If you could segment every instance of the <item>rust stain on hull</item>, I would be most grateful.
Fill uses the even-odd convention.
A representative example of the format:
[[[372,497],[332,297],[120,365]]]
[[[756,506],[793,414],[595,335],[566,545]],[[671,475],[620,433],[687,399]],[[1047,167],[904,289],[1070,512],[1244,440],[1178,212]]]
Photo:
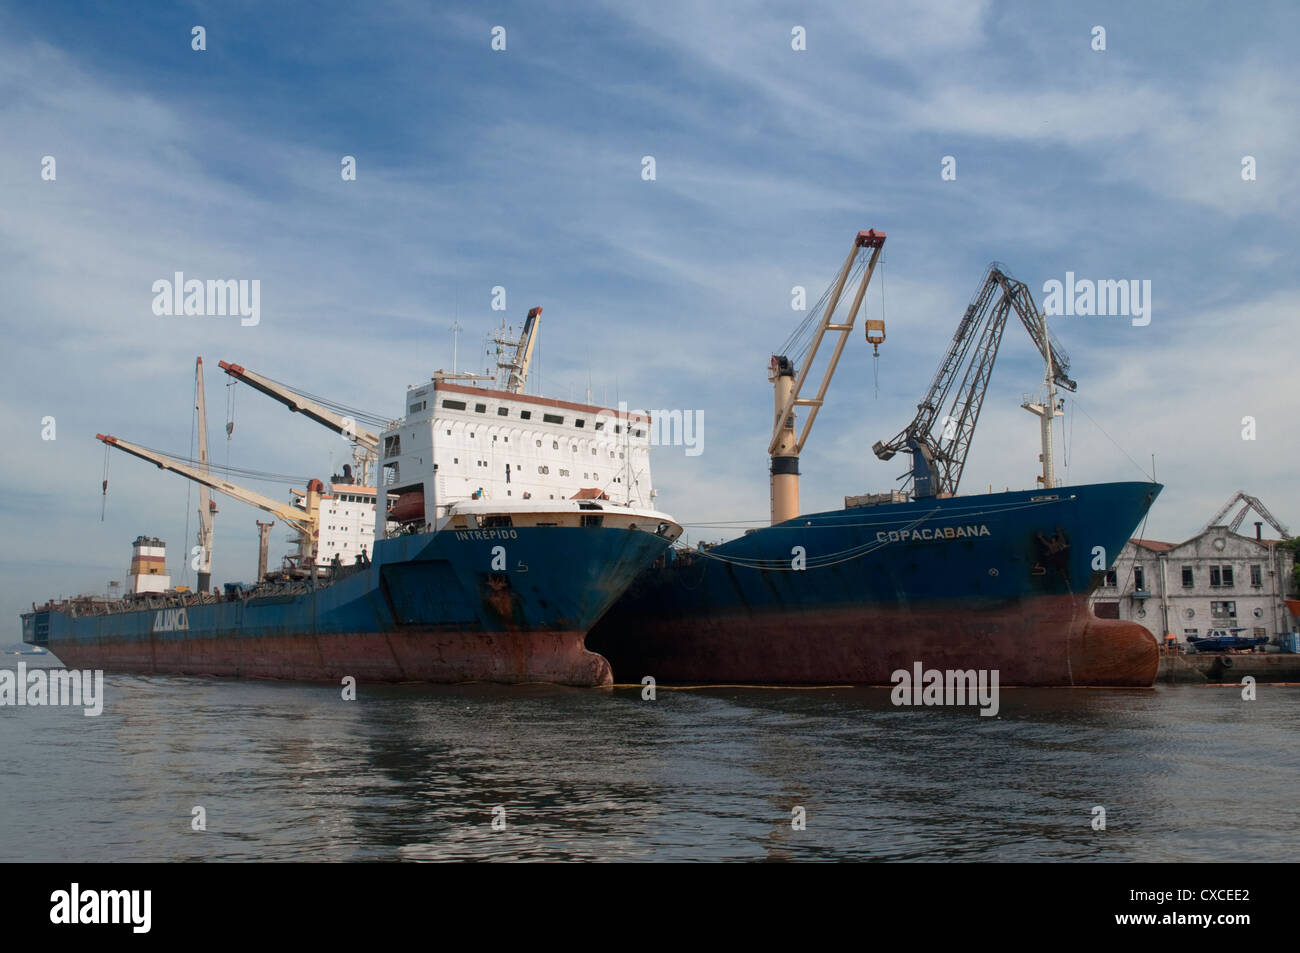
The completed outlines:
[[[997,669],[1003,686],[1149,687],[1154,683],[1159,665],[1159,648],[1153,635],[1136,623],[1094,617],[1082,596],[1041,596],[1002,608],[949,607],[844,609],[816,612],[741,612],[702,619],[657,619],[623,626],[599,643],[621,681],[634,683],[647,674],[667,683],[831,684],[890,685],[893,671],[911,668],[915,661],[937,669]]]
[[[349,674],[361,682],[425,681],[435,683],[487,682],[509,684],[543,682],[584,687],[612,685],[612,669],[604,657],[586,649],[583,632],[454,632],[408,628],[396,632],[299,635],[256,638],[227,636],[207,638],[162,639],[125,643],[62,643],[56,653],[65,666],[117,672],[280,679],[306,681],[336,681]]]

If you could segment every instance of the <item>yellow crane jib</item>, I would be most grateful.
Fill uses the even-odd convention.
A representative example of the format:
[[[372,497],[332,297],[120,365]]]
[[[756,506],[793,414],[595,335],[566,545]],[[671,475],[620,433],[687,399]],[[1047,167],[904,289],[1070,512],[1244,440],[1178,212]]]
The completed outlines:
[[[852,331],[866,291],[882,252],[886,237],[885,233],[870,229],[857,232],[851,250],[826,296],[820,315],[811,314],[794,336],[800,336],[809,321],[816,320],[810,343],[798,359],[803,367],[796,369],[796,361],[789,354],[773,355],[769,365],[769,380],[773,383],[775,413],[769,448],[770,461],[771,517],[773,525],[798,516],[798,459],[820,408],[824,403],[829,384],[849,335]],[[805,382],[827,332],[838,335],[814,397],[802,397]],[[846,316],[837,320],[835,316],[850,276],[861,274]],[[874,319],[866,322],[867,339],[878,355],[878,345],[884,341],[884,321]],[[800,405],[810,408],[801,431],[797,426],[794,409]],[[870,254],[865,264],[859,262],[862,254]]]

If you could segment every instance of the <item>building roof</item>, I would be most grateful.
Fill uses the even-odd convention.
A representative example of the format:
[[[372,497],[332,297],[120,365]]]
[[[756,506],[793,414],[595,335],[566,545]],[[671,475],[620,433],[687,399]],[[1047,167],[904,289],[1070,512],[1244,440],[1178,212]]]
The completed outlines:
[[[1181,544],[1172,543],[1153,540],[1135,539],[1130,539],[1130,542],[1136,546],[1144,548],[1154,552],[1165,552],[1170,550]]]

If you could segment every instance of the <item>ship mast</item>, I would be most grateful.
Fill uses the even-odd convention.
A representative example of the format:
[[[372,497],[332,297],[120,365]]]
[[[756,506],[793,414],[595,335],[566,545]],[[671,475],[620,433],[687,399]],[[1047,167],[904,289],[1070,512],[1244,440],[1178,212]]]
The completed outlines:
[[[199,525],[197,533],[198,555],[197,592],[208,593],[211,583],[211,561],[214,533],[214,519],[217,509],[208,486],[200,482],[199,489]],[[202,356],[196,358],[196,400],[198,469],[205,474],[210,474],[206,421],[205,392]]]

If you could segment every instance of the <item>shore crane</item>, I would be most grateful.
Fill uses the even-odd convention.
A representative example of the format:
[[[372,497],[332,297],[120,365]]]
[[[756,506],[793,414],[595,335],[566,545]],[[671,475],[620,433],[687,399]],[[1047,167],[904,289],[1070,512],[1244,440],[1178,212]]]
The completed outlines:
[[[773,525],[796,517],[799,513],[799,457],[818,413],[824,402],[827,390],[881,254],[887,235],[873,229],[857,233],[852,248],[831,288],[783,348],[787,353],[772,356],[769,363],[769,380],[773,383],[775,413],[769,449],[770,465],[771,521]],[[829,332],[838,336],[814,398],[802,396],[803,388],[822,342]],[[851,276],[859,277],[856,291],[846,316],[837,322],[834,317],[846,284]],[[884,320],[866,321],[867,340],[877,347],[884,339]],[[812,337],[801,355],[789,356],[790,346],[814,322]],[[801,406],[810,408],[801,432],[796,429],[795,408]]]
[[[1044,394],[1026,398],[1022,406],[1041,417],[1042,473],[1038,479],[1046,489],[1055,485],[1050,421],[1063,413],[1054,392],[1057,387],[1073,392],[1078,386],[1069,376],[1069,357],[1052,335],[1027,286],[1008,275],[1004,266],[996,261],[989,266],[979,288],[965,310],[950,345],[913,420],[890,441],[877,441],[871,449],[880,460],[889,460],[899,451],[911,454],[911,469],[903,476],[915,499],[954,495],[957,490],[1008,317],[1014,311],[1045,360]],[[946,403],[950,407],[946,415],[939,417]]]
[[[1283,539],[1290,538],[1290,533],[1268,510],[1259,499],[1242,491],[1238,490],[1211,519],[1206,525],[1205,529],[1218,525],[1225,515],[1239,502],[1244,504],[1228,526],[1229,532],[1236,534],[1247,513],[1253,508]]]
[[[275,516],[296,532],[298,552],[294,560],[299,571],[307,573],[315,570],[319,536],[320,504],[324,488],[321,480],[313,479],[308,482],[306,491],[290,491],[303,499],[303,506],[281,502],[217,477],[204,469],[110,435],[97,434],[96,438],[107,445],[152,463],[160,468],[180,475],[238,501],[249,504]]]

